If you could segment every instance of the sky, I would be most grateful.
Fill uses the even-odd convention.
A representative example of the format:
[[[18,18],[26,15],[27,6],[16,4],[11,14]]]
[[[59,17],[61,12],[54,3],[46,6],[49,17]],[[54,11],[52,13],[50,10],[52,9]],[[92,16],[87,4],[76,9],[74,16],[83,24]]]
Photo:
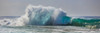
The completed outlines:
[[[100,15],[100,0],[0,0],[0,16],[20,16],[24,14],[25,14],[25,10],[28,5],[31,4],[35,6],[41,5],[44,6],[50,6],[58,8],[61,8],[66,11],[68,16],[100,16],[99,13]]]

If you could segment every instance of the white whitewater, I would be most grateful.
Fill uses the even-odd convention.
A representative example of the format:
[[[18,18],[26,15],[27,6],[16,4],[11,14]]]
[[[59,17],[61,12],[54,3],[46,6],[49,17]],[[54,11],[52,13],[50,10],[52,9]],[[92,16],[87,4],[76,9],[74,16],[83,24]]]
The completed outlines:
[[[49,22],[52,22],[54,24],[65,24],[61,22],[63,22],[62,20],[63,16],[66,16],[67,15],[66,11],[65,11],[60,8],[56,8],[48,6],[47,7],[41,6],[35,6],[29,5],[26,9],[25,13],[26,12],[23,16],[22,16],[16,19],[5,19],[0,21],[0,25],[4,26],[2,25],[11,26],[17,26],[30,25],[44,25]],[[67,23],[69,21],[65,20],[64,21],[65,22]]]

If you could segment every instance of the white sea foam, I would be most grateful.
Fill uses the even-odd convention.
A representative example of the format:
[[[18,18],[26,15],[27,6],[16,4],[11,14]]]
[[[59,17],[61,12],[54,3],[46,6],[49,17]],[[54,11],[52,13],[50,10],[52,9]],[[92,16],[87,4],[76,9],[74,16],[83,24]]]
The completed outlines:
[[[18,18],[14,19],[6,19],[0,20],[0,25],[13,26],[17,26],[30,25],[45,25],[45,23],[49,22],[47,21],[51,22],[54,22],[56,24],[64,24],[60,22],[62,22],[62,17],[67,15],[66,11],[65,11],[60,8],[56,8],[48,6],[47,7],[41,6],[37,6],[29,5],[26,9],[25,14]],[[65,22],[66,22],[66,21],[65,20]]]

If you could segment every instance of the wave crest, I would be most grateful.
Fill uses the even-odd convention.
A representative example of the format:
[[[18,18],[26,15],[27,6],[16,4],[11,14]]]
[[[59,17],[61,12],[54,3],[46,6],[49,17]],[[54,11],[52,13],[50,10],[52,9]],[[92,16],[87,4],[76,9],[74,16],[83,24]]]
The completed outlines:
[[[70,23],[70,21],[63,17],[68,17],[65,15],[67,15],[66,11],[65,11],[60,8],[56,8],[48,6],[49,7],[39,6],[35,6],[29,5],[26,9],[25,14],[22,16],[18,18],[13,20],[13,19],[9,21],[11,22],[9,24],[5,24],[5,25],[12,26],[17,26],[30,25],[40,25],[53,24],[67,24],[69,21]],[[5,21],[9,22],[8,20]],[[2,23],[1,25],[3,25]],[[0,23],[1,23],[1,22],[0,21]]]

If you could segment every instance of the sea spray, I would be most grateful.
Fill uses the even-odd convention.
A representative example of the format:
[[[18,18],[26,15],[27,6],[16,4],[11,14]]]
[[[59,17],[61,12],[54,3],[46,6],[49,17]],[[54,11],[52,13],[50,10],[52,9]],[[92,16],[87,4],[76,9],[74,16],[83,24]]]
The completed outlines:
[[[66,11],[65,11],[60,8],[56,8],[48,6],[49,7],[39,6],[35,6],[29,5],[26,10],[26,14],[29,20],[30,21],[26,24],[31,25],[45,25],[49,23],[51,23],[50,26],[51,24],[55,25],[62,24],[66,24],[70,22],[70,20],[71,19],[67,18],[67,14]]]
[[[25,14],[18,18],[15,19],[12,19],[10,21],[8,21],[9,19],[8,20],[3,20],[4,23],[1,24],[0,25],[3,25],[3,24],[7,26],[24,26],[24,25],[48,25],[49,23],[50,25],[53,24],[53,25],[68,24],[70,22],[70,18],[67,18],[67,14],[66,11],[62,10],[61,8],[54,8],[54,7],[50,7],[49,5],[48,7],[44,7],[44,6],[33,6],[33,5],[30,5],[26,8]],[[4,21],[9,22],[8,24],[4,24],[5,22]],[[1,22],[0,23],[1,23]]]

